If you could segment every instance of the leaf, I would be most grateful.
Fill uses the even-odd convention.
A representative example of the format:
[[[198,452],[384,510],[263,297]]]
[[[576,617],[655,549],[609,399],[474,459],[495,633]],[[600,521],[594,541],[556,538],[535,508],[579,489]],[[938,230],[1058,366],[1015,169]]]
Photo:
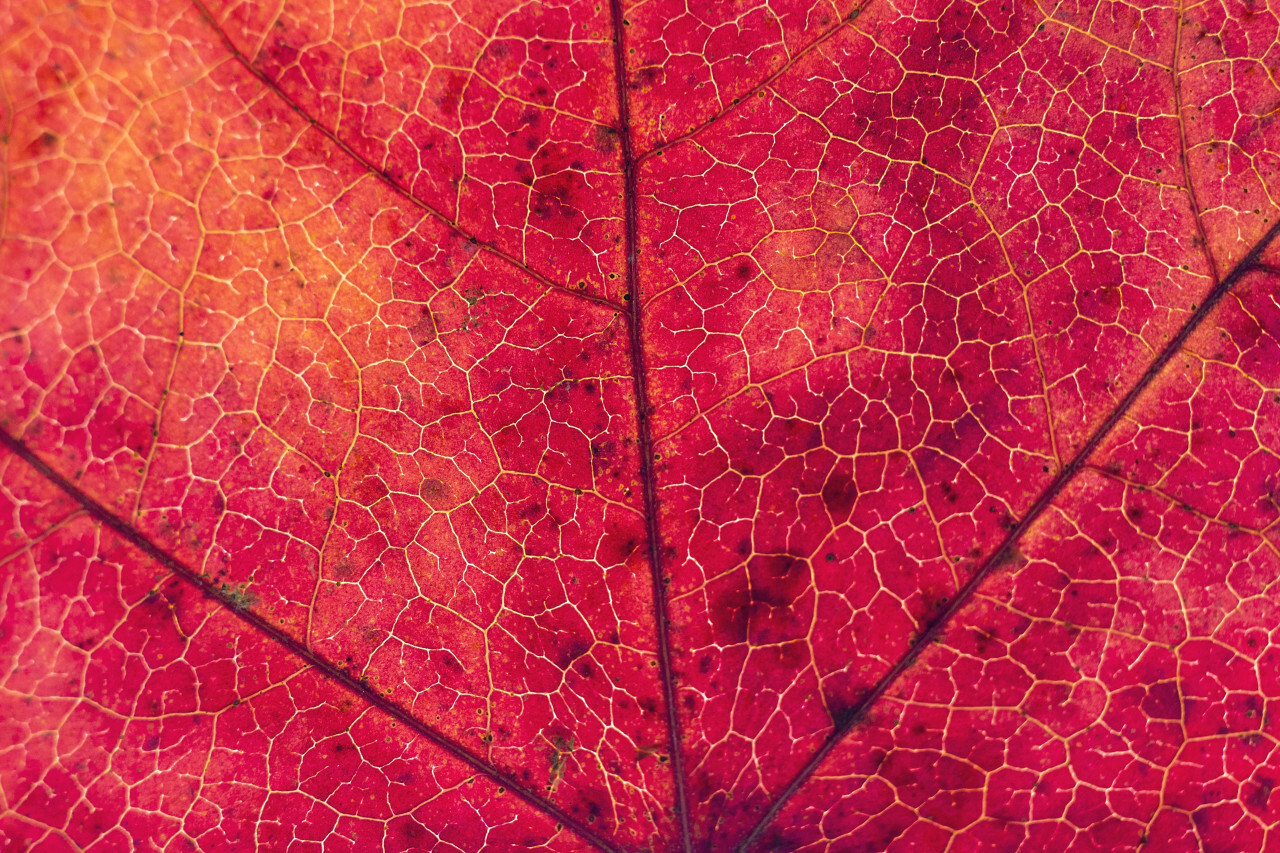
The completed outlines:
[[[3,14],[3,332],[0,574],[0,834],[13,849],[546,850],[1264,850],[1275,845],[1280,648],[1275,601],[1280,562],[1280,305],[1277,301],[1277,16],[1264,6],[1215,1],[1188,7],[873,2],[784,6],[586,3],[307,6],[163,0],[157,3],[10,5]]]

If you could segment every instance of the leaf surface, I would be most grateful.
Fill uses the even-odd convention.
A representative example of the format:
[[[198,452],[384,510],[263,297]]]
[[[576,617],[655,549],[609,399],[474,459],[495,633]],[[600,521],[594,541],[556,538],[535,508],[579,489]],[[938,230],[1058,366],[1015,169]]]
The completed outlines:
[[[1280,696],[1275,584],[1280,575],[1280,306],[1277,302],[1277,17],[1243,4],[1018,6],[877,0],[864,4],[501,3],[284,5],[163,0],[4,7],[3,412],[0,834],[20,849],[545,850],[1266,850],[1276,846],[1275,704]]]

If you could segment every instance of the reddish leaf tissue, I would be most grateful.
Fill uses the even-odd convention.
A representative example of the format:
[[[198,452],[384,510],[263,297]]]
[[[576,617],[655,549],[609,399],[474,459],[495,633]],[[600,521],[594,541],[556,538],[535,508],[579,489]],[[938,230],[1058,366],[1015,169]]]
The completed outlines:
[[[1265,2],[1000,4],[992,0],[591,0],[269,3],[252,0],[9,0],[0,10],[0,847],[16,851],[1013,851],[1280,851],[1280,306],[1280,20]]]

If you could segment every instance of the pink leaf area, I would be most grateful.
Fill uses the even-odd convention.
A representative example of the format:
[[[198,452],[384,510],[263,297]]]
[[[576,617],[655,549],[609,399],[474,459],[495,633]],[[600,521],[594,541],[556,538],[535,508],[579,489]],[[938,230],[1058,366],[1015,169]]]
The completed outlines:
[[[488,0],[261,2],[257,0],[0,0],[0,847],[7,851],[517,851],[639,853],[1099,853],[1280,853],[1280,464],[1280,20],[1264,2],[1011,4],[933,0]]]

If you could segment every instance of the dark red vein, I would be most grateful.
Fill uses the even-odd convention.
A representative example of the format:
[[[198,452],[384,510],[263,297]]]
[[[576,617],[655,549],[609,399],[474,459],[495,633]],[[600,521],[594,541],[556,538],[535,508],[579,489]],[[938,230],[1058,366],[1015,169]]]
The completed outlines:
[[[642,303],[639,276],[637,159],[632,146],[622,0],[610,0],[618,107],[620,145],[624,179],[625,241],[627,284],[631,310],[627,312],[638,432],[639,476],[642,482],[660,678],[666,707],[671,771],[674,779],[675,813],[679,825],[682,850],[691,853],[692,843],[682,751],[682,736],[676,700],[676,685],[671,660],[666,591],[658,517],[653,441],[650,425],[644,354]]]
[[[954,617],[968,602],[985,579],[997,568],[1013,557],[1015,543],[1051,504],[1087,463],[1088,459],[1155,378],[1181,350],[1188,339],[1235,284],[1258,266],[1261,255],[1280,232],[1278,221],[1250,251],[1210,292],[1181,328],[1071,460],[1050,483],[1023,517],[1007,534],[1000,544],[984,561],[957,594],[868,693],[837,722],[833,731],[772,803],[769,808],[736,848],[739,853],[745,853],[751,849],[788,802],[842,740],[850,734],[927,647],[938,638]]]
[[[1174,110],[1177,120],[1179,135],[1179,155],[1185,188],[1188,196],[1193,219],[1197,232],[1197,238],[1204,254],[1212,276],[1215,281],[1219,280],[1217,262],[1209,248],[1207,236],[1205,232],[1200,206],[1194,189],[1189,162],[1185,119],[1182,102],[1180,65],[1183,23],[1183,11],[1180,3],[1177,15],[1173,60],[1171,70]]]
[[[12,135],[13,127],[13,107],[6,88],[0,80],[0,109],[3,113],[3,125],[0,129],[0,243],[6,239],[9,208],[10,182],[9,165],[9,141]]]
[[[160,547],[65,478],[42,460],[20,440],[0,428],[0,442],[68,495],[93,517],[183,580],[226,608],[244,623],[271,639],[330,679],[379,710],[397,720],[476,771],[494,780],[534,808],[548,815],[597,848],[608,853],[621,853],[620,849],[588,828],[569,814],[524,786],[513,776],[491,765],[460,744],[416,718],[400,704],[363,685],[357,677],[309,649],[302,643],[251,610],[237,605],[226,592]]]
[[[740,95],[709,118],[686,132],[658,144],[637,158],[638,164],[664,150],[696,136],[732,112],[767,87],[792,68],[803,58],[816,49],[838,32],[847,24],[857,19],[873,0],[861,0],[849,13],[842,16],[837,23],[821,33],[810,42],[794,53],[786,62],[755,86]]]
[[[371,175],[425,213],[445,225],[468,242],[514,266],[544,285],[584,300],[622,312],[627,311],[627,306],[556,282],[509,253],[463,229],[455,220],[418,197],[413,192],[352,148],[333,130],[322,124],[289,95],[273,80],[254,65],[251,61],[234,43],[217,21],[202,0],[190,0],[196,9],[234,60],[291,109]]]

